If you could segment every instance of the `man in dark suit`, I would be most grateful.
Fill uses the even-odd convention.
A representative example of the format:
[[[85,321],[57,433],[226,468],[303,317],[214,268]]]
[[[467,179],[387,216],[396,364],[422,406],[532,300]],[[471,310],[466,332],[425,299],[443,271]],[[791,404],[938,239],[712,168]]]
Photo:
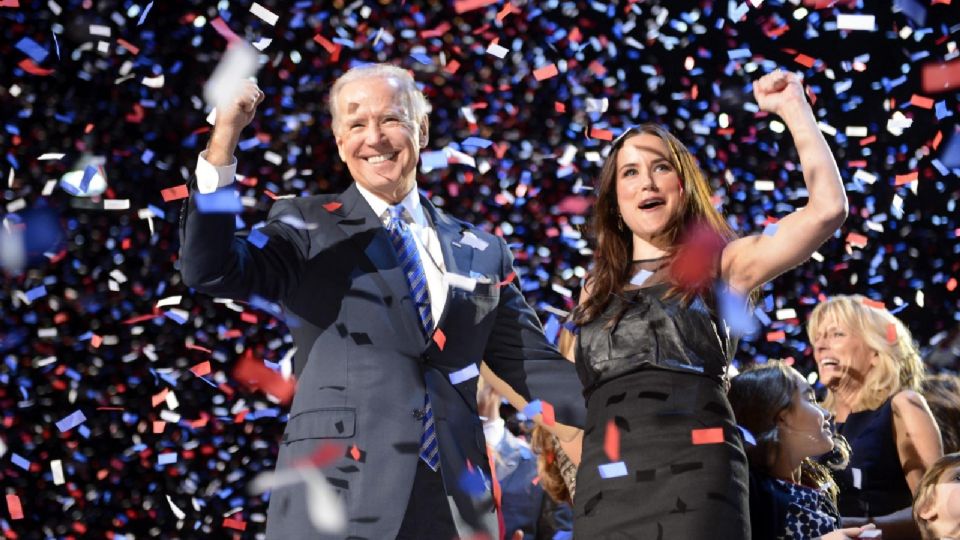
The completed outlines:
[[[249,124],[264,94],[250,82],[228,106],[220,106],[209,146],[197,162],[197,181],[182,219],[181,270],[185,284],[206,294],[241,299],[256,295],[281,304],[298,348],[293,367],[298,383],[278,457],[277,470],[300,466],[323,445],[336,442],[353,451],[323,470],[347,507],[347,530],[333,535],[315,531],[309,521],[304,486],[281,486],[272,491],[267,526],[268,538],[452,538],[497,533],[490,490],[490,472],[476,400],[478,366],[482,360],[523,396],[553,404],[558,421],[582,426],[583,404],[573,365],[563,359],[545,338],[535,313],[525,302],[513,278],[512,257],[503,240],[442,213],[416,191],[416,171],[420,150],[427,145],[429,106],[407,71],[380,63],[351,69],[334,84],[330,96],[332,125],[340,157],[347,165],[355,183],[341,194],[279,200],[273,205],[266,224],[249,237],[235,236],[234,215],[198,211],[209,191],[227,189],[237,168],[233,154],[242,129]]]

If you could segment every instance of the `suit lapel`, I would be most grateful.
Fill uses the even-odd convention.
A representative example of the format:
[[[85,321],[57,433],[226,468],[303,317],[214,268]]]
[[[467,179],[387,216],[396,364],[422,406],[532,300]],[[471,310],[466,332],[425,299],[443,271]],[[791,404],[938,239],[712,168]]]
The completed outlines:
[[[425,211],[429,216],[437,234],[443,257],[446,272],[470,277],[470,273],[474,249],[469,246],[464,245],[460,242],[465,228],[460,224],[435,208],[426,197],[421,196],[421,202]],[[452,286],[448,290],[442,314],[436,326],[440,328],[457,297],[452,294]]]
[[[337,223],[346,236],[366,255],[375,268],[372,277],[379,285],[387,306],[399,312],[403,327],[410,336],[422,341],[423,337],[410,296],[409,284],[405,275],[401,268],[387,231],[378,217],[357,189],[354,183],[342,193],[340,200],[341,206],[330,211],[340,218]]]

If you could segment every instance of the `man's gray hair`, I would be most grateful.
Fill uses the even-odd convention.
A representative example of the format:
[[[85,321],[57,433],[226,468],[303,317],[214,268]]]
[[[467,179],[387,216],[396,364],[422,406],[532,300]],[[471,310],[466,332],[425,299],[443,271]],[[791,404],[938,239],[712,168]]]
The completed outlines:
[[[332,127],[335,134],[338,130],[340,118],[340,112],[338,108],[338,96],[344,85],[359,80],[376,78],[391,79],[398,82],[401,102],[410,121],[418,126],[426,117],[432,108],[426,98],[416,85],[415,81],[408,71],[394,65],[381,63],[359,65],[350,69],[336,80],[330,92],[328,100],[328,106],[332,116]]]

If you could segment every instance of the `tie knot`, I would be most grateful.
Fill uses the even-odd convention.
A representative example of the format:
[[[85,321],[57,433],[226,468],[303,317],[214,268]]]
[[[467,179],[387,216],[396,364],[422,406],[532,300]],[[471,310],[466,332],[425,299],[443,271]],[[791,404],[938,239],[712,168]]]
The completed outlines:
[[[402,205],[396,205],[388,207],[389,219],[389,227],[402,227],[406,222],[407,213]]]

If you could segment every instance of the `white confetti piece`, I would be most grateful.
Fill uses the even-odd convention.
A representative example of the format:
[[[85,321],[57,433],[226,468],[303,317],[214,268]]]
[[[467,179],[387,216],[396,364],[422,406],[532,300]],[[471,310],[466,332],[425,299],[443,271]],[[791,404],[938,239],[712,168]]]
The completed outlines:
[[[477,279],[453,273],[448,272],[443,275],[443,282],[448,286],[471,292],[475,290],[477,282]]]
[[[460,241],[461,244],[483,251],[488,247],[489,243],[483,240],[476,236],[473,232],[469,231],[465,231]]]
[[[279,16],[269,10],[258,3],[254,2],[249,11],[254,15],[271,25],[275,25],[279,17]]]
[[[859,169],[854,173],[853,178],[868,184],[872,184],[876,182],[877,176],[862,170],[863,169]]]
[[[251,490],[256,493],[261,493],[281,487],[302,483],[306,486],[306,504],[309,518],[311,522],[318,531],[333,534],[339,534],[346,530],[347,523],[345,507],[342,500],[337,495],[322,473],[317,469],[310,467],[299,467],[270,472],[262,473],[255,478],[252,484]]]
[[[103,204],[104,210],[128,210],[130,207],[130,203],[129,199],[104,199]]]
[[[509,51],[508,49],[496,43],[491,43],[486,50],[487,53],[501,59],[504,58]]]
[[[785,308],[783,309],[778,309],[776,312],[776,316],[778,320],[795,319],[797,318],[797,312],[792,308]]]
[[[89,31],[91,35],[105,37],[111,37],[111,31],[110,27],[102,25],[89,25]]]
[[[53,160],[57,160],[61,159],[66,155],[63,153],[45,153],[40,156],[36,159],[39,161]]]
[[[244,42],[236,42],[228,48],[204,88],[204,98],[208,105],[215,107],[224,107],[237,96],[237,92],[244,87],[243,82],[253,76],[257,69],[257,51]]]
[[[142,80],[142,84],[148,87],[153,88],[163,88],[165,79],[163,74],[159,75],[154,77],[144,77]]]
[[[62,461],[58,459],[56,460],[52,460],[50,464],[51,472],[53,477],[53,481],[55,485],[61,485],[65,483],[64,473],[62,467]]]
[[[852,467],[851,470],[853,478],[853,484],[856,489],[862,489],[862,473],[861,469]]]
[[[171,509],[174,514],[178,520],[183,520],[186,516],[184,512],[175,504],[169,495],[166,495],[167,502]]]
[[[871,31],[875,30],[875,15],[851,14],[839,14],[837,17],[837,28],[844,30],[860,30]]]
[[[642,269],[634,275],[630,280],[631,284],[639,287],[643,285],[654,273],[648,270]]]
[[[758,191],[772,191],[775,189],[775,185],[773,181],[769,180],[758,180],[754,182],[754,188]]]
[[[156,307],[159,308],[169,306],[178,305],[182,299],[182,295],[178,295],[174,296],[167,297],[162,299],[157,302]]]
[[[628,474],[626,466],[623,461],[618,462],[603,464],[598,467],[601,478],[607,479],[625,476]]]

